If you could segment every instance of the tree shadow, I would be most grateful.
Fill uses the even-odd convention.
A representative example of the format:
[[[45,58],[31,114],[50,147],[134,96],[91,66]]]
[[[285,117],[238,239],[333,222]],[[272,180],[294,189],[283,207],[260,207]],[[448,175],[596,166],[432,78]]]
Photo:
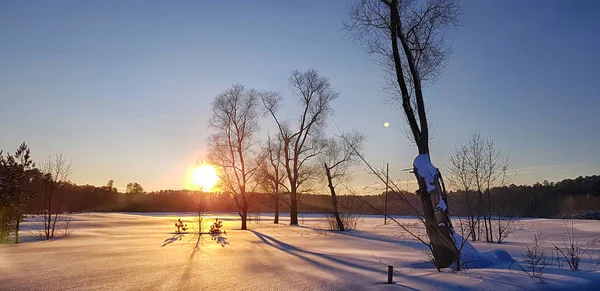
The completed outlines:
[[[341,265],[374,272],[382,272],[382,270],[370,266],[362,265],[336,257],[332,255],[329,255],[301,249],[278,240],[272,237],[253,230],[248,230],[255,235],[262,241],[266,244],[270,246],[285,252],[296,257],[300,258],[321,268],[331,268],[331,266],[324,263],[309,257],[313,256],[327,260]]]
[[[344,270],[343,267],[349,267],[353,269],[357,269],[381,274],[383,278],[387,278],[387,268],[375,267],[373,261],[358,259],[351,260],[343,259],[333,255],[324,254],[302,249],[283,242],[264,234],[253,230],[249,230],[263,242],[272,247],[292,255],[316,266],[320,269],[349,273],[356,277],[356,272],[352,270]],[[434,286],[436,290],[446,290],[456,288],[450,283],[440,281],[436,279],[417,276],[410,276],[400,273],[395,273],[394,283],[389,285],[383,283],[384,280],[378,281],[377,286],[389,286],[400,287],[409,290],[420,290],[398,282],[402,280],[409,281],[413,281],[419,284],[425,284],[430,286]],[[329,264],[316,258],[323,259],[334,264]],[[432,269],[432,275],[438,272]],[[353,286],[358,288],[360,286]]]
[[[349,231],[342,231],[344,232],[337,231],[336,234],[344,235],[346,236],[358,238],[366,240],[370,240],[378,242],[384,242],[413,248],[417,250],[424,250],[424,251],[428,250],[427,246],[419,241],[413,239],[399,238],[395,238],[373,234],[357,230],[353,230]]]
[[[222,234],[218,233],[220,234],[211,234],[211,239],[221,246],[222,247],[226,247],[224,246],[229,244],[229,243],[228,239]]]
[[[169,244],[173,243],[177,241],[181,241],[182,239],[185,235],[185,233],[176,233],[171,237],[164,240],[162,246],[160,247],[163,247]]]

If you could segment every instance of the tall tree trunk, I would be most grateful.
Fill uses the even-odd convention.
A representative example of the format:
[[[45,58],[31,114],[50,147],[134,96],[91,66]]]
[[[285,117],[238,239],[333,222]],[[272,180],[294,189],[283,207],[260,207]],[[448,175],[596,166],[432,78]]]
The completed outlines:
[[[423,206],[425,224],[435,264],[438,269],[447,267],[456,262],[459,269],[459,252],[453,238],[454,232],[449,216],[445,191],[439,170],[435,169],[431,164],[429,156],[429,138],[426,109],[424,104],[420,78],[416,61],[406,36],[402,30],[398,0],[381,1],[386,4],[390,10],[390,37],[396,78],[402,97],[402,106],[413,136],[414,140],[417,145],[419,154],[415,159],[414,170],[419,186],[418,193]],[[412,77],[407,80],[412,81],[412,85],[418,116],[417,120],[411,101],[411,92],[404,74],[407,69]],[[403,66],[403,60],[400,56],[400,48],[402,48],[408,67]],[[418,172],[417,166],[426,166],[422,173]]]
[[[247,230],[247,224],[248,210],[249,206],[247,200],[246,193],[242,192],[241,194],[242,198],[242,221],[241,230]]]
[[[471,201],[468,190],[466,190],[465,193],[467,201],[468,212],[469,230],[471,233],[471,238],[472,242],[477,240],[476,233],[476,221],[474,215],[472,206]]]
[[[478,203],[477,216],[479,223],[478,221],[478,226],[479,240],[481,240],[481,232],[482,234],[480,223],[483,214],[483,218],[484,226],[487,230],[487,225],[485,213],[483,203],[483,195],[480,189],[478,191]],[[486,240],[488,239],[488,235],[486,230]]]
[[[276,193],[275,196],[275,211],[274,224],[278,224],[279,222],[279,196],[278,198],[279,193]]]
[[[335,189],[332,183],[332,178],[330,173],[330,169],[328,167],[326,163],[324,163],[324,165],[328,181],[328,186],[330,190],[332,199],[333,213],[335,217],[338,226],[338,230],[341,231],[345,231],[344,226],[339,214],[337,200]]]
[[[247,230],[247,211],[243,211],[241,217],[242,218],[241,225],[241,230]]]
[[[48,197],[47,201],[45,217],[46,217],[45,222],[46,223],[45,228],[46,240],[49,240],[51,237],[50,229],[51,225],[51,210],[52,194],[49,194]]]
[[[492,208],[491,193],[489,188],[489,186],[487,190],[488,206],[488,221],[490,232],[490,242],[493,242],[494,240],[493,236],[492,217]]]
[[[415,167],[414,172],[419,184],[419,188],[418,193],[423,206],[426,230],[429,237],[434,259],[435,266],[439,269],[448,267],[459,261],[459,251],[452,236],[453,230],[452,224],[450,219],[446,201],[447,201],[446,193],[441,188],[439,173],[434,180],[435,189],[428,193],[427,186],[424,178],[420,175]],[[442,198],[444,201],[445,209],[436,208]],[[460,268],[460,264],[457,264],[457,268]]]
[[[297,190],[296,188],[293,184],[291,188],[290,199],[290,225],[298,225],[298,209]]]

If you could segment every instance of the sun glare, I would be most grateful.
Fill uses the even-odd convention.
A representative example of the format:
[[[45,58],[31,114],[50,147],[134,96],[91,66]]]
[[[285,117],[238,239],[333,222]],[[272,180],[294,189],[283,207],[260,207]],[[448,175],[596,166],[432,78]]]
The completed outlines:
[[[211,191],[217,182],[219,178],[218,178],[216,170],[212,165],[205,164],[197,167],[193,170],[192,177],[192,181],[196,186],[201,187],[203,191]]]

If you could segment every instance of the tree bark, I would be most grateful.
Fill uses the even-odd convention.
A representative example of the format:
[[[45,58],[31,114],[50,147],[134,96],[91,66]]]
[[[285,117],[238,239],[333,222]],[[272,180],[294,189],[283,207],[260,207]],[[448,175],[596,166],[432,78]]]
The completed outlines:
[[[241,193],[242,201],[242,221],[241,230],[247,230],[247,222],[248,212],[249,206],[245,190],[245,187],[242,187]]]
[[[276,196],[280,194],[276,193],[275,200],[275,211],[274,224],[278,224],[279,222],[279,198],[280,197]]]
[[[298,225],[298,210],[297,189],[294,183],[291,185],[290,202],[290,225]]]
[[[345,231],[344,226],[339,214],[337,200],[335,189],[332,183],[332,176],[331,178],[330,170],[326,163],[324,163],[324,165],[328,181],[328,186],[330,190],[332,199],[333,213],[335,217],[338,226],[338,230],[341,231]]]
[[[448,208],[442,210],[436,207],[441,199],[444,199],[445,205],[447,200],[446,195],[441,187],[439,173],[435,179],[435,188],[431,193],[427,191],[427,186],[423,177],[422,178],[415,167],[414,172],[419,184],[419,188],[418,193],[423,206],[426,230],[429,237],[434,259],[435,266],[439,269],[448,267],[459,260],[459,252],[452,236],[453,228],[449,216]],[[461,264],[457,264],[458,269]]]
[[[241,230],[247,230],[247,219],[248,213],[247,208],[242,210],[241,217],[242,221],[241,222]]]
[[[241,230],[247,230],[247,214],[248,213],[244,212],[242,213],[242,217]]]
[[[290,208],[290,225],[298,225],[298,210],[297,199],[292,195],[291,203]]]
[[[488,221],[490,232],[490,242],[494,242],[493,232],[492,219],[492,209],[491,192],[488,185],[487,193],[488,203]]]

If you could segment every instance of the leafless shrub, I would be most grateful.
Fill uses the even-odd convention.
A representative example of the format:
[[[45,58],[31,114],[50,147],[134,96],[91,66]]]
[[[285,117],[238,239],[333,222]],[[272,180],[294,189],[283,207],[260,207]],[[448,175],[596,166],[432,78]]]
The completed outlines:
[[[63,237],[67,237],[71,235],[73,231],[73,230],[71,227],[71,223],[73,219],[73,215],[71,214],[65,214],[62,216],[61,223],[62,228],[63,232],[62,235]]]
[[[31,216],[34,221],[34,228],[30,231],[33,237],[38,240],[48,240],[53,238],[57,238],[66,237],[70,236],[74,231],[71,224],[73,220],[73,215],[66,213],[60,213],[53,216],[52,218],[55,223],[50,225],[51,235],[49,238],[48,233],[48,221],[47,219],[48,215],[48,211],[43,211],[36,215]]]
[[[362,215],[350,213],[344,213],[340,214],[340,218],[346,230],[357,230],[360,224],[364,219]],[[339,230],[338,223],[334,214],[328,213],[325,218],[326,224],[327,229],[333,231]]]
[[[528,224],[521,220],[516,217],[498,217],[492,220],[492,229],[497,230],[496,239],[496,243],[501,243],[515,232],[526,229],[528,228]]]
[[[546,256],[544,252],[540,249],[539,242],[542,238],[536,234],[534,234],[533,246],[531,247],[527,246],[527,252],[521,253],[523,257],[522,259],[523,265],[520,265],[521,270],[527,274],[531,279],[537,280],[541,283],[544,283],[544,269],[547,265]]]
[[[36,221],[42,225],[43,227],[39,236],[43,239],[48,240],[54,238],[56,234],[56,230],[57,222],[63,221],[68,214],[64,212],[64,207],[66,203],[66,197],[63,192],[68,178],[71,173],[71,163],[66,161],[65,157],[61,154],[53,156],[49,156],[47,160],[42,164],[41,171],[43,175],[43,190],[41,195],[43,210],[40,211]]]
[[[455,148],[449,157],[448,171],[450,184],[459,191],[463,192],[468,212],[467,226],[471,229],[471,240],[476,241],[481,239],[483,233],[486,242],[493,243],[501,243],[510,233],[515,215],[506,215],[507,211],[494,206],[498,203],[492,199],[492,188],[508,185],[517,173],[512,170],[512,165],[509,161],[508,156],[504,156],[494,139],[485,139],[480,132],[474,132],[467,143]]]
[[[253,213],[249,215],[250,221],[256,223],[254,224],[259,224],[261,219],[261,213],[257,212],[255,213]]]
[[[194,217],[193,222],[191,226],[192,233],[197,234],[201,236],[203,234],[207,234],[208,232],[210,222],[208,220],[205,216],[205,212],[203,211],[199,211]],[[187,228],[190,229],[190,227]]]
[[[578,241],[575,239],[574,232],[573,220],[571,220],[571,225],[570,227],[564,222],[567,233],[567,239],[562,238],[563,246],[559,246],[553,243],[553,246],[557,253],[557,257],[559,254],[569,266],[571,270],[578,270],[580,266],[581,257],[586,254],[591,244],[586,244],[586,238]]]

